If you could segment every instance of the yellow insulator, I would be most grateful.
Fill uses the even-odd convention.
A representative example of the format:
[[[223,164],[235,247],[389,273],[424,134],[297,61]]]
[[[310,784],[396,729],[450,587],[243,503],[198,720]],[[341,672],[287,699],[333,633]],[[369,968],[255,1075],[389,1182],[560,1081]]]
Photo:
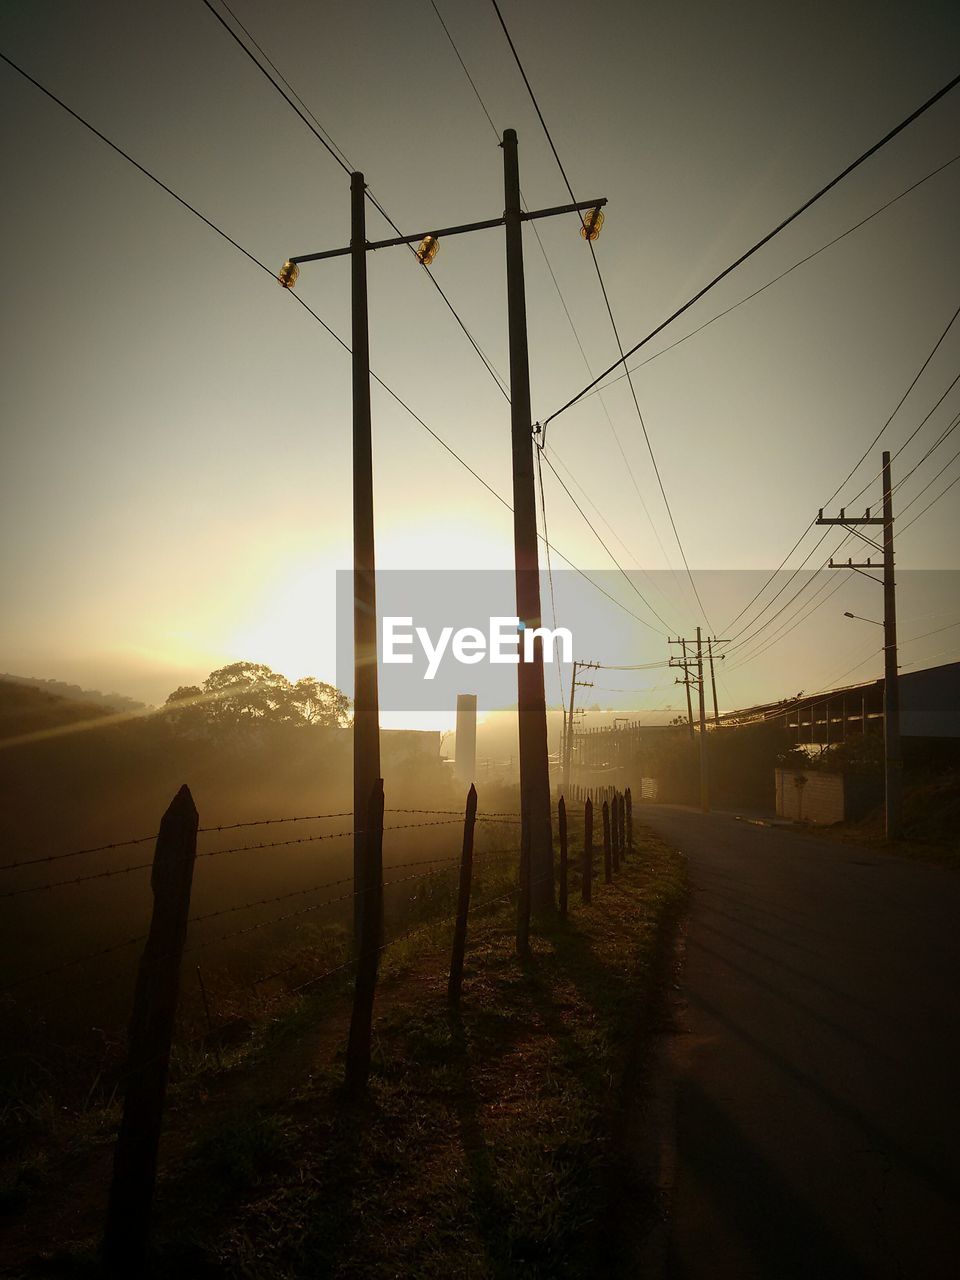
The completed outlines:
[[[439,247],[439,240],[435,236],[427,234],[422,240],[416,252],[417,259],[423,266],[429,266],[438,253]]]
[[[598,238],[604,219],[604,215],[601,209],[598,207],[583,216],[583,222],[580,231],[581,237],[589,241],[594,241]]]
[[[277,279],[284,288],[291,289],[295,286],[299,276],[299,266],[294,262],[286,260],[278,273]]]

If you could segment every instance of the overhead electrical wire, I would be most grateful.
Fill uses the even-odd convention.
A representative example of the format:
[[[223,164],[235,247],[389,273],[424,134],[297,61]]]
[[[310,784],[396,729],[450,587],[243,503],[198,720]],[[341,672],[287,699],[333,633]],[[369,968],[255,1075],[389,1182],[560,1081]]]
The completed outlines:
[[[554,467],[550,459],[540,449],[538,455],[543,457],[555,478],[620,573],[633,591],[652,614],[669,630],[669,625],[650,603],[636,585],[606,543]],[[641,619],[651,629],[656,630],[652,624]]]
[[[262,64],[253,52],[218,11],[210,0],[200,0],[204,5],[304,123],[310,131],[342,169],[348,174],[352,172],[341,156],[340,148],[335,146],[326,131],[319,124],[319,120],[315,124],[297,104],[266,66]],[[509,391],[505,382],[481,348],[434,275],[424,265],[420,264],[431,284],[441,297],[476,353],[497,385],[502,395],[509,401]],[[399,237],[404,234],[369,188],[364,191],[367,198]],[[409,244],[409,251],[416,257],[416,248]],[[273,63],[263,53],[264,58],[274,67]],[[245,32],[248,30],[238,22]],[[316,120],[311,111],[310,116]]]
[[[25,79],[128,162],[239,252],[276,282],[276,273],[114,142],[1,51],[0,58]],[[512,505],[437,433],[388,385],[372,370],[371,377],[384,391],[509,512],[513,511]],[[606,590],[555,546],[551,546],[551,550],[618,608],[645,625],[646,621]],[[352,349],[297,293],[288,290],[288,294],[349,354]]]
[[[434,13],[486,119],[495,138],[500,146],[500,133],[492,116],[435,1],[429,0]],[[530,225],[570,328],[588,373],[592,376],[592,369],[579,333],[536,224],[534,220]],[[667,554],[651,516],[606,404],[601,400],[601,405],[636,492],[642,508],[666,563],[671,568]],[[629,550],[615,532],[609,529],[629,554]],[[553,453],[563,465],[554,448]],[[637,564],[636,557],[632,557]]]
[[[960,480],[960,475],[959,475],[947,485],[944,490],[925,506],[914,516],[906,524],[901,526],[899,532],[901,535],[910,527],[915,523],[955,486]]]
[[[760,656],[777,643],[815,612],[829,599],[834,595],[847,580],[849,575],[840,580],[842,581],[823,600],[814,605],[815,596],[798,610],[798,613],[794,615],[795,621],[786,627],[782,626],[774,636],[767,637],[758,649],[741,655],[741,660],[736,663],[730,670],[735,671],[739,669],[755,658]],[[904,476],[900,483],[908,479],[944,440],[948,438],[960,423],[960,415],[957,415],[951,425],[943,431],[938,439],[930,447],[913,469]],[[957,458],[960,457],[960,451],[958,451],[940,470],[900,511],[898,518],[925,492],[926,492]],[[810,588],[818,575],[826,567],[827,561],[820,568],[814,572],[809,580],[800,589],[783,608],[787,608],[795,600],[806,590]],[[725,651],[727,653],[731,653],[735,650],[740,649],[750,644],[751,642],[767,624],[759,628],[754,633]],[[841,541],[831,557],[831,560],[848,540],[853,536],[855,531],[851,530]],[[905,525],[900,526],[899,532],[903,532],[914,521],[910,521]],[[861,490],[857,497],[863,496],[869,486]],[[825,584],[815,593],[818,595],[823,591]],[[870,483],[874,483],[880,477],[876,475]],[[774,618],[784,611],[782,608]],[[910,438],[911,440],[916,433],[916,429]],[[938,404],[942,402],[943,397],[936,403]],[[790,577],[795,577],[798,570]],[[836,568],[842,568],[845,566],[840,565]],[[930,415],[928,414],[924,421],[925,422]],[[818,546],[824,540],[822,537]],[[894,492],[898,486],[894,485]],[[960,480],[959,475],[956,480]],[[906,446],[901,446],[901,449]]]
[[[851,163],[793,212],[742,254],[631,348],[623,359],[616,362],[543,421],[545,426],[580,400],[589,391],[692,306],[835,187],[956,87],[960,82],[960,75],[957,75]]]
[[[899,201],[959,161],[959,153],[922,177],[875,209],[869,214],[815,250],[801,258],[759,287],[724,309],[675,341],[657,351],[633,367],[629,372],[636,372],[671,351],[758,296],[796,270],[866,225]],[[596,387],[582,398],[588,399],[595,395],[599,395],[627,377],[628,370],[601,387]]]
[[[958,307],[939,336],[905,391],[888,417],[869,445],[833,492],[820,507],[825,507],[836,498],[868,456],[888,428],[927,368],[960,314],[960,307]],[[763,593],[783,569],[790,558],[816,523],[815,516],[808,524],[779,565],[767,578],[752,598],[723,629],[728,632],[758,600]],[[730,639],[735,640],[757,622],[808,561],[829,534],[829,530],[818,541],[805,559],[780,589],[755,616],[751,621]],[[856,497],[863,496],[864,488]]]
[[[628,382],[649,455],[686,574],[703,617],[709,629],[713,630],[689,566],[660,470],[640,407],[632,376],[628,374]],[[496,0],[491,1],[514,59],[538,118],[572,203],[576,203],[576,196],[524,67]],[[593,264],[620,355],[620,364],[626,359],[620,334],[614,315],[607,290],[592,241],[587,239]],[[579,213],[581,223],[584,228],[583,213]],[[544,426],[552,419],[548,418]]]

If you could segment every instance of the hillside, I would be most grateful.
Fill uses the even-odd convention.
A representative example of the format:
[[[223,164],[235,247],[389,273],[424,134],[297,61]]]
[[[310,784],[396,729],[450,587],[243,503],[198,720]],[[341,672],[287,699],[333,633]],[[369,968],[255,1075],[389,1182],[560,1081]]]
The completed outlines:
[[[3,675],[0,679],[0,740],[15,737],[82,721],[95,719],[112,714],[112,709],[105,704],[99,705],[62,696]]]
[[[118,692],[104,693],[99,690],[83,689],[81,686],[54,679],[21,676],[8,673],[0,673],[0,681],[26,686],[68,700],[101,706],[110,711],[140,711],[148,709],[145,704]]]

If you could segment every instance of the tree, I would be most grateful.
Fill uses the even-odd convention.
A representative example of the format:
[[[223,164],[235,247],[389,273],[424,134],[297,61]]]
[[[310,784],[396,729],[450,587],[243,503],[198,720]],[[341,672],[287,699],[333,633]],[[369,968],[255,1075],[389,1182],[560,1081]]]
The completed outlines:
[[[227,665],[210,673],[200,686],[182,686],[169,695],[164,706],[171,725],[177,730],[236,736],[250,729],[326,727],[342,727],[349,722],[349,698],[335,687],[312,677],[306,677],[294,683],[264,664],[241,661]]]
[[[304,677],[291,688],[291,704],[307,724],[330,727],[344,727],[349,721],[350,699],[335,687],[312,677]]]

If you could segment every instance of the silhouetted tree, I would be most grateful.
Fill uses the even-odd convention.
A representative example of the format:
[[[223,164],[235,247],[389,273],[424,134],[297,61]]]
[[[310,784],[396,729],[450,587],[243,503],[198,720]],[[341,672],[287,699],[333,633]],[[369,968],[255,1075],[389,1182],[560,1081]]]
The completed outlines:
[[[335,687],[312,677],[306,677],[294,683],[264,664],[240,661],[215,670],[198,686],[182,686],[169,695],[164,709],[175,730],[235,735],[251,728],[267,729],[278,727],[341,727],[349,722],[349,698]]]

